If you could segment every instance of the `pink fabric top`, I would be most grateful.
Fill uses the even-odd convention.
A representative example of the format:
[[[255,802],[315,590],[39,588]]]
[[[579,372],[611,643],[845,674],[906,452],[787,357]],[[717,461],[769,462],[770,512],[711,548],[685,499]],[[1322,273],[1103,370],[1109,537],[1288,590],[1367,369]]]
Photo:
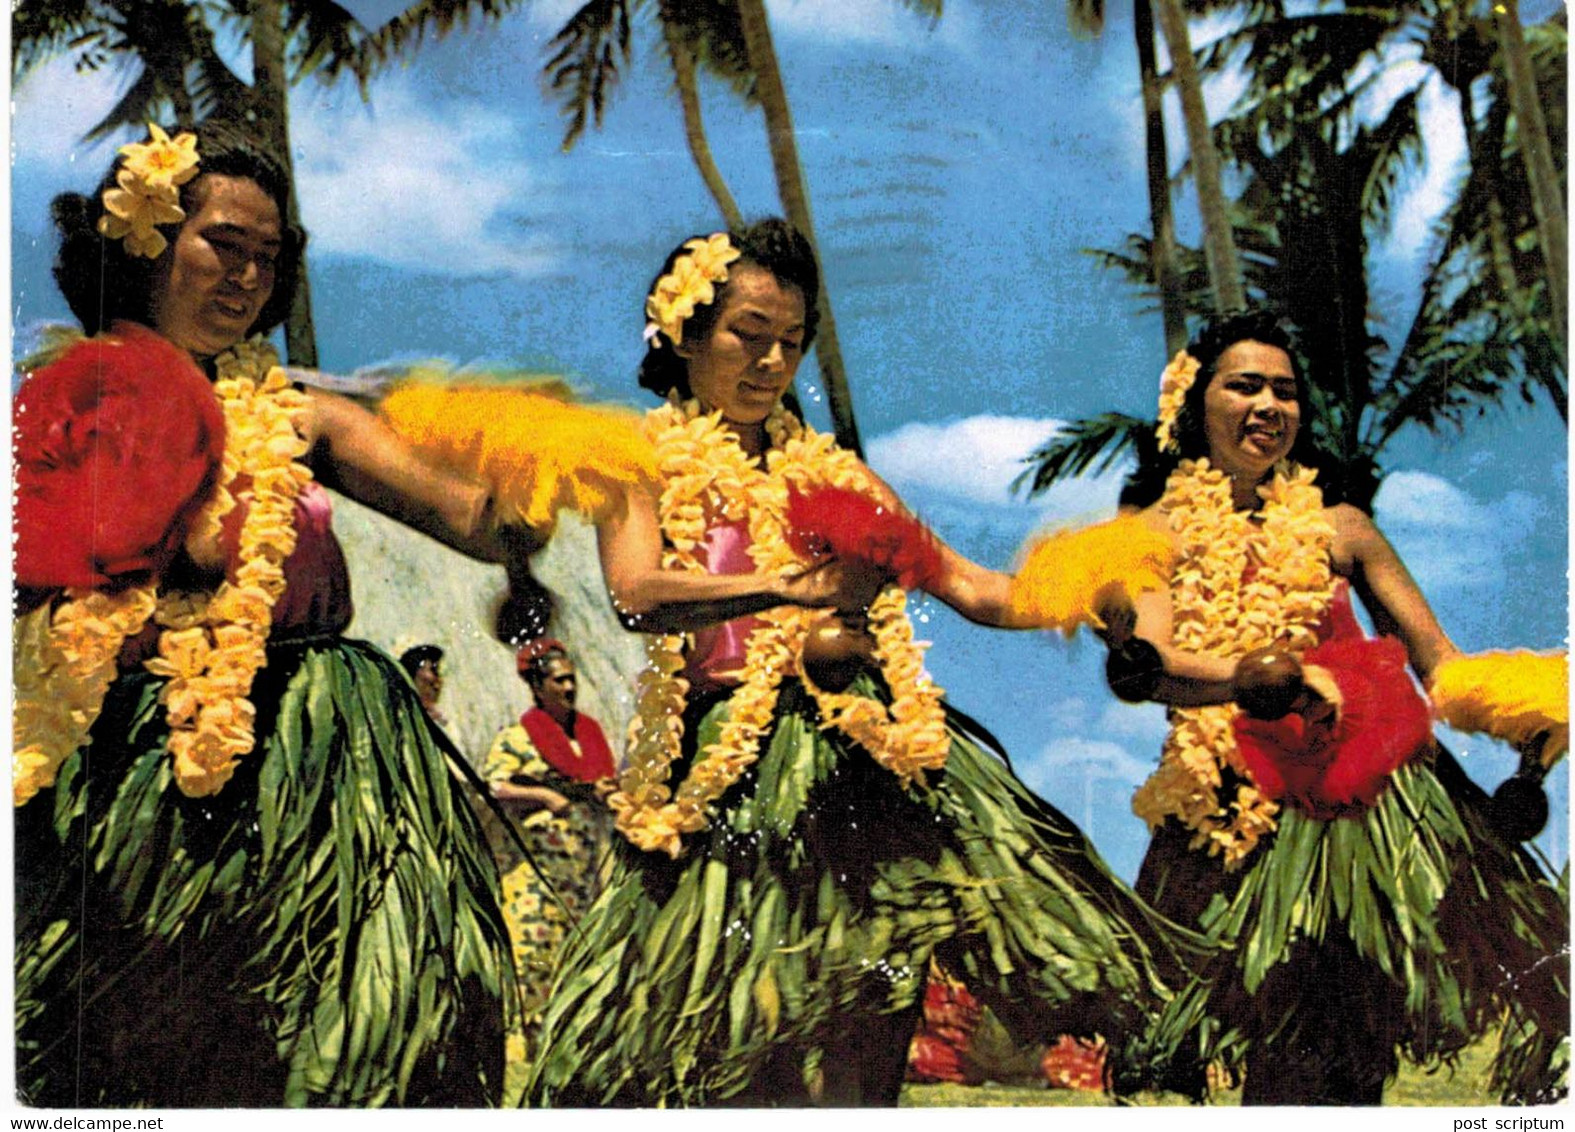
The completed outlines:
[[[746,616],[696,631],[683,675],[690,683],[692,690],[703,691],[736,686],[745,661],[749,636],[761,623],[758,617]],[[714,575],[738,575],[752,572],[757,568],[749,553],[750,540],[746,521],[720,521],[708,530],[699,554],[708,573]]]
[[[343,552],[331,528],[332,510],[329,495],[316,481],[307,483],[295,502],[296,547],[282,566],[287,588],[273,607],[270,643],[343,633],[353,615],[349,575]],[[134,668],[157,653],[160,630],[151,620],[137,637],[127,641],[118,660],[123,669]],[[179,560],[164,579],[176,590],[204,583],[193,577],[189,560]]]
[[[1356,616],[1352,602],[1349,582],[1343,578],[1336,580],[1331,601],[1316,629],[1320,643],[1336,640],[1365,638],[1366,634]]]
[[[311,480],[298,495],[295,504],[297,546],[283,564],[286,589],[274,607],[272,639],[340,633],[348,626],[353,614],[349,574],[343,552],[332,530],[332,505],[327,491],[318,483]]]

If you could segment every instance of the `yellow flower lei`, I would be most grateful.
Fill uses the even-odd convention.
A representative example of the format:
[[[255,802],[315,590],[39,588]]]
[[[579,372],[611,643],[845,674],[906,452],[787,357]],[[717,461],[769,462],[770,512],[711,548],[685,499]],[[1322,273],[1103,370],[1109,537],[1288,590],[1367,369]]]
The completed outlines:
[[[177,786],[190,797],[214,793],[230,778],[235,759],[252,750],[254,710],[247,697],[257,670],[263,665],[272,607],[283,590],[282,562],[294,548],[293,501],[312,473],[295,460],[307,450],[295,424],[306,397],[291,388],[271,348],[260,337],[219,358],[215,392],[222,404],[227,429],[220,484],[197,518],[186,545],[194,560],[211,566],[223,563],[218,537],[223,518],[237,503],[229,489],[239,473],[250,477],[250,509],[241,530],[238,566],[213,594],[172,592],[160,596],[154,583],[112,592],[70,588],[53,610],[48,604],[14,622],[13,803],[18,807],[55,782],[60,764],[86,740],[115,676],[121,647],[152,618],[163,628],[156,657],[144,662],[148,672],[171,677],[160,695],[168,710]]]
[[[60,764],[84,743],[117,672],[116,659],[126,639],[141,631],[155,607],[154,585],[148,584],[112,593],[70,587],[57,607],[46,604],[13,622],[14,675],[13,736],[13,804],[18,807],[55,782]]]
[[[233,774],[236,761],[253,749],[255,709],[248,697],[257,672],[266,662],[265,645],[272,625],[272,609],[285,588],[282,564],[295,548],[294,502],[312,474],[298,459],[308,450],[299,428],[306,396],[292,387],[271,346],[259,337],[219,357],[216,387],[225,417],[226,439],[219,487],[194,524],[186,549],[198,563],[217,564],[223,560],[218,538],[224,518],[238,503],[231,489],[241,474],[251,481],[241,492],[249,507],[241,526],[237,563],[213,593],[172,591],[161,595],[153,618],[162,627],[157,656],[144,662],[148,672],[169,678],[161,693],[171,731],[169,741],[177,787],[189,797],[216,794]]]
[[[890,586],[871,604],[870,619],[876,658],[894,698],[889,708],[860,696],[821,690],[804,673],[801,653],[817,612],[788,606],[765,611],[748,642],[744,668],[719,737],[697,755],[688,776],[674,793],[667,783],[681,749],[688,682],[681,675],[688,635],[659,635],[647,640],[647,664],[637,682],[637,713],[630,726],[628,756],[618,790],[607,799],[618,829],[638,848],[680,855],[682,834],[707,828],[710,808],[758,757],[759,744],[771,722],[783,678],[797,675],[815,699],[825,727],[840,729],[906,783],[923,783],[925,770],[943,767],[950,743],[940,702],[943,693],[922,671],[922,645],[914,641],[902,589]],[[833,439],[808,429],[778,405],[765,423],[772,444],[763,469],[747,455],[717,413],[702,415],[697,401],[654,409],[646,418],[664,485],[659,510],[665,540],[663,568],[704,573],[698,553],[709,525],[719,519],[747,521],[751,540],[750,553],[758,569],[786,575],[806,568],[783,537],[783,520],[789,485],[826,485],[873,493],[868,473],[856,457],[835,447]]]
[[[1172,574],[1173,642],[1191,652],[1233,658],[1272,645],[1300,652],[1317,643],[1316,630],[1333,596],[1334,580],[1329,562],[1334,530],[1324,514],[1322,492],[1314,485],[1315,471],[1287,463],[1279,465],[1271,482],[1259,488],[1261,525],[1233,505],[1230,478],[1203,460],[1183,461],[1169,479],[1161,505],[1179,542],[1179,558]],[[1226,869],[1235,868],[1252,852],[1261,836],[1275,829],[1279,806],[1258,791],[1237,749],[1232,723],[1239,709],[1229,704],[1170,710],[1171,727],[1158,768],[1133,796],[1133,810],[1154,829],[1171,815],[1196,832],[1190,847],[1223,856]],[[1243,780],[1228,803],[1221,801],[1222,768],[1228,766]],[[1243,578],[1250,562],[1258,568],[1250,583]]]
[[[98,220],[97,230],[108,239],[123,239],[127,254],[154,259],[167,247],[167,239],[156,226],[182,221],[186,216],[179,204],[179,187],[197,175],[198,158],[195,135],[183,132],[172,139],[156,123],[149,123],[150,141],[120,147],[124,159],[117,175],[117,186],[101,194],[106,213]]]

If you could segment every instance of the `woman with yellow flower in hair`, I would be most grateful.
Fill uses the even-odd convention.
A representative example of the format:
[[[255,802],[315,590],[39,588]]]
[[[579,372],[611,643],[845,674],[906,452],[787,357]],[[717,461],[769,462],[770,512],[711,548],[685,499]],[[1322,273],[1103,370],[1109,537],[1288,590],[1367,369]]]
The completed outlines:
[[[619,853],[612,878],[565,945],[525,1099],[538,1105],[895,1105],[932,957],[960,976],[1025,1040],[1063,1031],[1105,1035],[1115,1049],[1141,1032],[1179,969],[1168,937],[1063,816],[1025,789],[985,731],[943,703],[905,613],[905,588],[923,588],[979,624],[1008,624],[1010,577],[976,565],[931,538],[858,458],[807,427],[782,403],[815,332],[819,274],[806,240],[782,220],[767,220],[740,231],[693,238],[672,252],[649,293],[642,385],[666,399],[646,416],[660,477],[659,492],[629,492],[626,507],[601,526],[602,569],[626,625],[650,634],[626,764],[610,798]]]
[[[1217,320],[1165,373],[1160,397],[1159,467],[1142,467],[1127,492],[1149,528],[1171,540],[1176,555],[1169,588],[1137,597],[1134,619],[1111,619],[1109,676],[1118,695],[1168,703],[1171,729],[1157,770],[1134,796],[1133,808],[1155,830],[1136,888],[1156,909],[1182,924],[1202,927],[1224,946],[1156,1028],[1159,1053],[1245,1065],[1246,1104],[1377,1104],[1402,1055],[1428,1064],[1447,1059],[1494,1027],[1502,1027],[1493,1084],[1508,1102],[1548,1101],[1561,1091],[1568,1021],[1567,899],[1515,842],[1536,834],[1540,775],[1567,747],[1567,674],[1563,655],[1460,656],[1396,553],[1366,514],[1342,502],[1313,445],[1308,389],[1287,333],[1265,314]],[[1407,664],[1429,690],[1433,712],[1450,723],[1514,741],[1523,752],[1522,770],[1490,801],[1431,738],[1429,708],[1410,681]],[[1354,591],[1383,635],[1369,641],[1351,613]]]
[[[515,1002],[496,874],[476,819],[406,675],[377,649],[339,636],[351,618],[348,572],[331,528],[326,483],[474,557],[506,563],[519,581],[540,535],[526,524],[501,524],[490,488],[430,467],[385,423],[348,400],[292,386],[263,336],[283,320],[296,286],[304,235],[285,221],[288,180],[278,160],[242,129],[213,122],[130,146],[93,198],[67,193],[53,203],[61,241],[55,277],[86,335],[33,365],[15,400],[17,586],[13,782],[16,809],[17,1083],[26,1102],[51,1106],[482,1105],[500,1100],[505,1014]]]

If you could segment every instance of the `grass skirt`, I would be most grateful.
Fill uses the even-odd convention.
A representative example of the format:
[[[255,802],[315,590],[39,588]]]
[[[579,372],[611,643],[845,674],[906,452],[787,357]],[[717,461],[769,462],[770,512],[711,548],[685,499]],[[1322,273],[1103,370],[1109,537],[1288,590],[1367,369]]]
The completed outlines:
[[[1422,1064],[1441,1064],[1498,1025],[1503,1029],[1491,1087],[1509,1103],[1548,1102],[1562,1095],[1567,1064],[1569,904],[1565,884],[1551,882],[1524,849],[1504,844],[1484,820],[1484,797],[1445,750],[1399,769],[1375,805],[1359,817],[1323,821],[1286,809],[1277,830],[1238,873],[1226,873],[1217,859],[1187,848],[1189,834],[1172,824],[1161,828],[1146,858],[1136,887],[1159,910],[1186,924],[1199,924],[1226,947],[1171,1004],[1156,1031],[1155,1065],[1178,1055],[1200,1064],[1216,1058],[1247,1067],[1247,1098],[1264,1103],[1375,1103],[1400,1054]]]
[[[613,878],[566,944],[525,1102],[561,1106],[707,1104],[893,1103],[934,955],[1025,1039],[1044,1041],[1061,1032],[1120,1038],[1141,1032],[1180,968],[1169,934],[1110,872],[1071,822],[1020,784],[976,724],[948,710],[952,744],[945,771],[926,788],[907,789],[840,733],[819,730],[813,702],[797,682],[787,682],[758,761],[720,802],[708,830],[688,836],[681,859],[640,852],[621,840]],[[727,701],[692,702],[685,727],[688,752],[715,739],[728,711]],[[875,684],[865,676],[854,689],[875,697]],[[891,1091],[870,1092],[869,1082],[883,1076]]]
[[[477,821],[446,764],[414,692],[396,664],[361,642],[325,638],[272,647],[254,688],[257,746],[218,795],[186,798],[173,785],[159,680],[140,672],[124,674],[111,689],[89,742],[63,764],[57,783],[17,812],[17,1081],[24,1102],[54,1107],[496,1104],[500,1096],[508,941],[495,896],[498,880]]]

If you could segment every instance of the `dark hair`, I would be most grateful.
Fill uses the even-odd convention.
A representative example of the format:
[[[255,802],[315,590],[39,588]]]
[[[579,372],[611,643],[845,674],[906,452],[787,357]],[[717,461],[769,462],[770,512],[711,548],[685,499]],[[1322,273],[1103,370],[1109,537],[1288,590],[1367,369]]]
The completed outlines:
[[[420,644],[405,650],[400,656],[398,662],[412,678],[423,664],[430,663],[436,666],[444,657],[444,649],[432,644]]]
[[[1186,351],[1199,362],[1199,370],[1176,417],[1173,433],[1179,452],[1160,452],[1151,433],[1139,439],[1137,468],[1123,485],[1121,504],[1146,507],[1159,499],[1169,476],[1181,459],[1196,459],[1207,455],[1204,398],[1221,356],[1234,345],[1250,340],[1283,350],[1291,361],[1301,422],[1288,458],[1302,465],[1320,468],[1319,485],[1324,485],[1327,460],[1316,445],[1313,434],[1310,392],[1295,341],[1289,331],[1272,312],[1261,310],[1232,313],[1207,319]]]
[[[159,271],[167,269],[169,249],[153,260],[127,254],[122,240],[104,238],[96,228],[103,211],[102,192],[115,186],[120,166],[118,158],[92,196],[64,192],[53,200],[50,212],[61,239],[54,265],[54,277],[68,305],[87,335],[97,334],[121,318],[152,326],[152,296]],[[299,276],[306,234],[288,223],[289,179],[281,160],[243,123],[209,119],[198,126],[173,126],[168,133],[191,132],[197,135],[198,175],[180,187],[180,205],[189,217],[199,210],[205,177],[215,174],[252,179],[279,208],[282,230],[273,291],[247,334],[266,333],[284,321],[291,307]],[[173,247],[177,229],[172,225],[165,233]]]
[[[730,266],[730,271],[749,263],[770,272],[780,284],[793,286],[801,292],[805,305],[804,350],[812,344],[818,325],[819,273],[812,248],[805,236],[785,220],[773,217],[728,232],[729,242],[742,254]],[[664,334],[658,334],[651,342],[639,368],[638,385],[663,397],[676,388],[683,397],[691,397],[686,360],[678,355]],[[722,308],[728,283],[717,284],[713,301],[699,306],[683,325],[684,337],[699,340],[709,335]],[[669,253],[647,290],[648,296],[685,250],[682,243]]]
[[[560,647],[555,647],[544,651],[530,660],[520,670],[519,674],[524,681],[534,689],[539,688],[547,676],[547,666],[554,661],[567,661],[572,664],[566,650]]]

